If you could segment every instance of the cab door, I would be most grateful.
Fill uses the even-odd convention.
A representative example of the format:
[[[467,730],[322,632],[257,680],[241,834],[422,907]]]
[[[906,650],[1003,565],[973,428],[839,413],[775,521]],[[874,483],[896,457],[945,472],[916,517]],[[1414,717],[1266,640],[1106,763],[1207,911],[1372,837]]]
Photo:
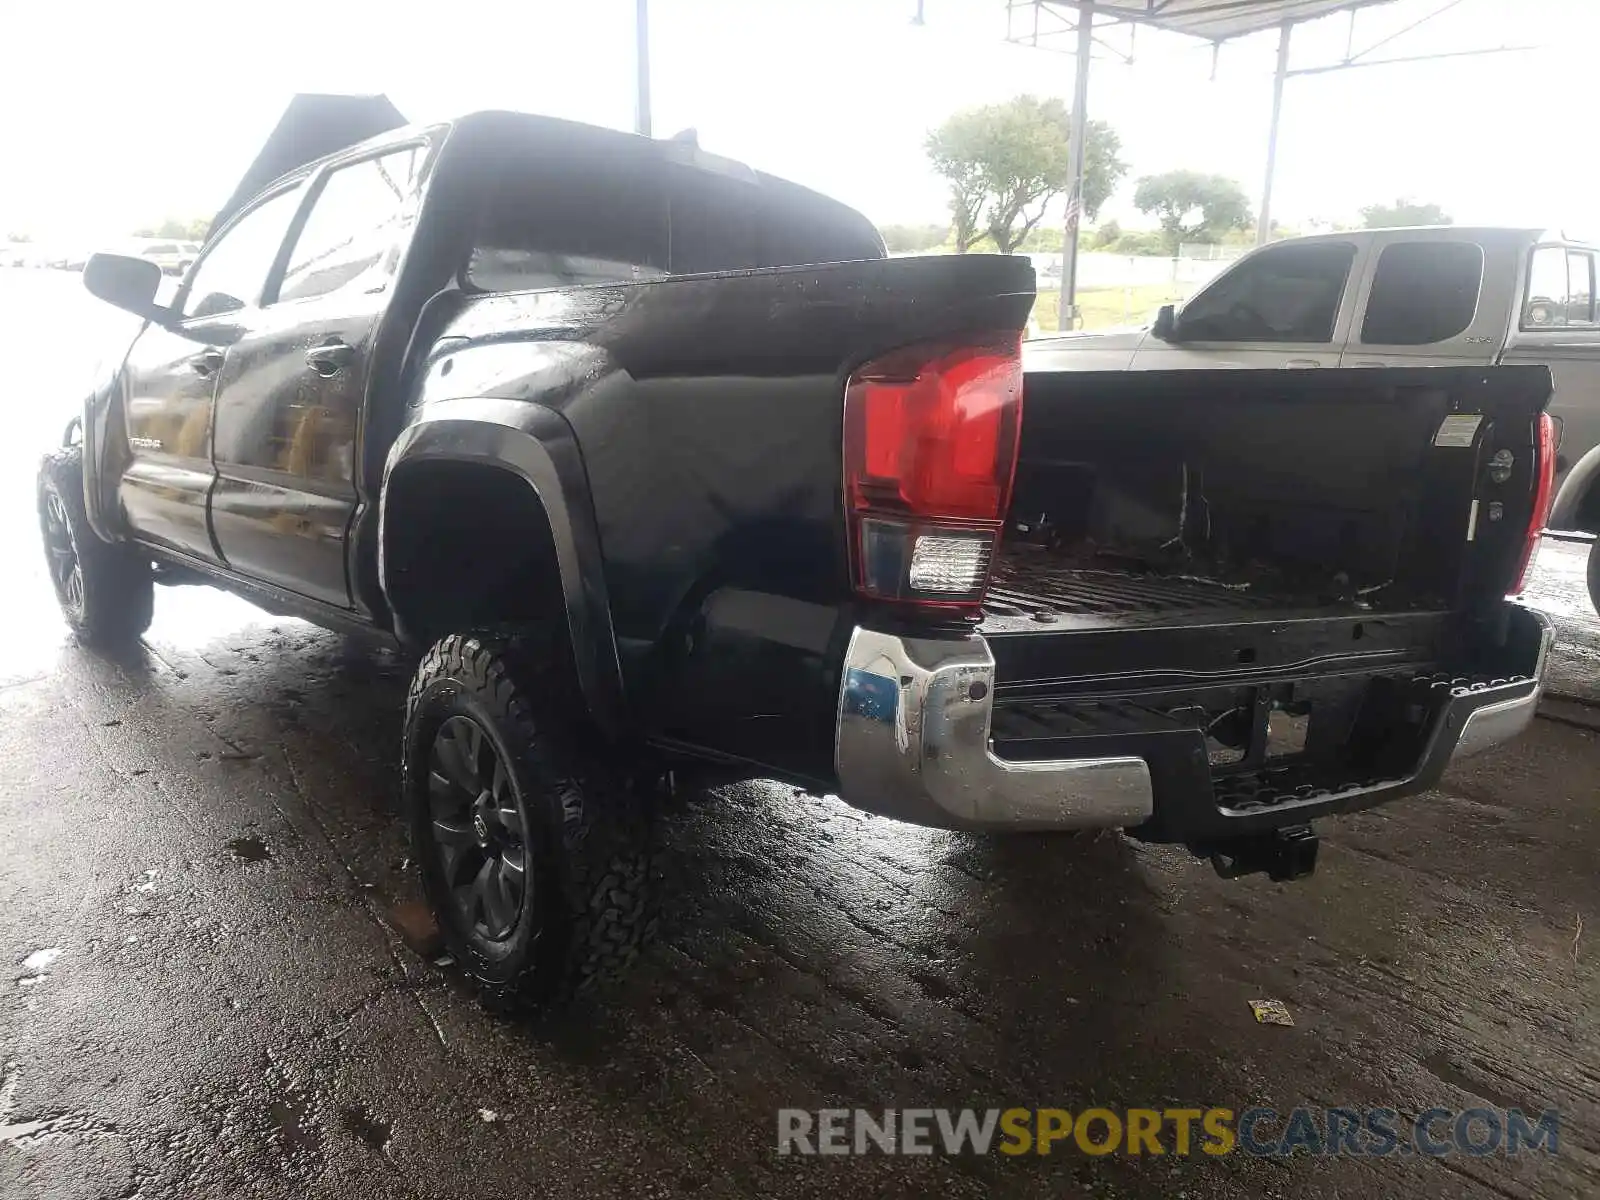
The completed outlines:
[[[1503,345],[1516,277],[1519,248],[1503,238],[1482,243],[1451,231],[1397,231],[1376,237],[1358,296],[1360,317],[1342,356],[1341,366],[1361,367],[1493,364]]]
[[[1359,276],[1361,252],[1354,240],[1322,238],[1281,243],[1248,255],[1198,293],[1178,312],[1171,340],[1147,337],[1134,354],[1133,369],[1262,368],[1313,368],[1338,366],[1351,321],[1350,282]]]
[[[242,334],[237,314],[261,294],[295,211],[299,193],[292,187],[266,198],[240,215],[209,248],[174,304],[183,315],[176,331],[149,324],[139,333],[125,361],[125,425],[129,443],[129,462],[117,485],[129,526],[137,539],[211,562],[221,561],[208,522],[207,501],[215,474],[211,460],[215,391],[228,349]]]
[[[220,550],[233,570],[341,608],[353,607],[346,555],[357,502],[358,439],[373,347],[418,203],[418,180],[425,147],[414,143],[332,165],[311,181],[309,208],[262,303],[240,316],[240,334],[228,349],[218,388],[211,519]]]

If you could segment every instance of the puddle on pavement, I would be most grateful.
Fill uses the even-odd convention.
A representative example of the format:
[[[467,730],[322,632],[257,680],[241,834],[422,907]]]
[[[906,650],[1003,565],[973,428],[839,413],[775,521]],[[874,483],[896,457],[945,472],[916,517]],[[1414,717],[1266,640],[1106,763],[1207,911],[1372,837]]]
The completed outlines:
[[[374,1118],[356,1106],[344,1106],[339,1109],[340,1121],[344,1128],[378,1151],[383,1152],[387,1146],[391,1137],[392,1123]]]
[[[268,860],[273,856],[263,839],[255,836],[244,836],[231,839],[227,844],[228,849],[239,859],[248,862],[258,862]]]
[[[268,1115],[271,1126],[280,1139],[285,1149],[291,1153],[315,1147],[319,1141],[310,1104],[298,1097],[286,1096],[273,1099],[268,1106]]]

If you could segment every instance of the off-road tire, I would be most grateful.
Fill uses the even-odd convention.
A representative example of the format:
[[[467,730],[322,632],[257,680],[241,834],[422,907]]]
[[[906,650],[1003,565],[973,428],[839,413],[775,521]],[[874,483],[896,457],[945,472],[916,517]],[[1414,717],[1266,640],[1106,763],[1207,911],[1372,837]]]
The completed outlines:
[[[82,447],[74,444],[58,449],[44,457],[38,474],[37,501],[49,577],[66,620],[77,635],[88,643],[108,647],[132,644],[147,630],[153,617],[154,583],[151,560],[130,544],[104,542],[89,524],[85,510]],[[71,582],[71,566],[77,566],[77,587]]]
[[[1600,537],[1591,546],[1588,558],[1587,571],[1587,579],[1588,591],[1592,607],[1600,615]]]
[[[407,700],[403,746],[403,796],[417,862],[446,947],[479,988],[486,1006],[498,1011],[558,1008],[625,972],[654,933],[653,890],[659,874],[654,827],[655,797],[629,777],[623,760],[586,720],[563,638],[535,634],[488,632],[445,636],[425,654],[414,675]],[[524,859],[529,870],[516,923],[501,941],[492,941],[469,928],[446,879],[444,853],[434,832],[435,802],[429,798],[435,741],[446,722],[464,716],[480,727],[505,767],[522,814]]]

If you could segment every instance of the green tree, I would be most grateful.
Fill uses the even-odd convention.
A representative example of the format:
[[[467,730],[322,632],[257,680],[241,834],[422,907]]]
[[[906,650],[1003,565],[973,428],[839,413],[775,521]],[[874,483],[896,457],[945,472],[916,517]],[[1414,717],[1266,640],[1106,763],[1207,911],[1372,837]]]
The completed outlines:
[[[937,247],[944,243],[950,231],[948,226],[935,224],[919,225],[891,224],[882,226],[879,230],[889,251],[897,253],[913,253]]]
[[[956,249],[963,253],[985,232],[1001,253],[1013,253],[1041,221],[1051,201],[1068,188],[1070,116],[1062,100],[1023,95],[1008,102],[960,111],[927,136],[926,149],[934,168],[951,186]],[[1090,121],[1085,146],[1084,216],[1093,218],[1127,170],[1120,158],[1120,139],[1104,121]]]
[[[1175,258],[1183,241],[1215,241],[1231,230],[1246,228],[1250,222],[1249,199],[1237,182],[1224,176],[1179,170],[1140,178],[1133,202],[1140,211],[1158,217],[1168,255]]]
[[[1018,249],[1025,252],[1034,253],[1058,252],[1062,250],[1064,241],[1064,232],[1060,227],[1040,225],[1034,228],[1018,243]]]
[[[1167,255],[1167,240],[1164,234],[1159,231],[1131,231],[1122,234],[1107,248],[1113,253],[1132,256],[1156,256]]]
[[[211,223],[210,218],[199,217],[183,218],[168,217],[156,226],[147,226],[135,230],[133,236],[147,238],[158,238],[198,242],[203,242]]]
[[[983,197],[981,183],[975,178],[952,183],[951,188],[952,235],[957,253],[965,253],[982,234],[979,227]]]
[[[1091,251],[1101,251],[1113,246],[1123,237],[1123,231],[1116,220],[1109,220],[1088,233],[1085,249]]]
[[[1453,220],[1438,204],[1416,202],[1408,198],[1399,198],[1392,205],[1375,204],[1362,208],[1363,227],[1369,229],[1447,225],[1453,224]]]

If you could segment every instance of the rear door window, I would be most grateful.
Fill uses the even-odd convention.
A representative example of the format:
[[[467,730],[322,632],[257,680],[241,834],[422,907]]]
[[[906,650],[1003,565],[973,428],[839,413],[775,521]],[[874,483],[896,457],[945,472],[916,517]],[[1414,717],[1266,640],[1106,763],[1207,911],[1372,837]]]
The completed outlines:
[[[1365,344],[1399,346],[1425,345],[1446,341],[1463,333],[1471,324],[1476,313],[1483,273],[1484,254],[1477,244],[1449,241],[1396,242],[1382,248],[1373,277],[1360,339]]]
[[[1521,328],[1534,331],[1557,328],[1594,328],[1597,323],[1595,288],[1595,254],[1588,250],[1558,246],[1538,247],[1532,254],[1526,293],[1521,316]]]
[[[349,287],[373,294],[384,290],[394,272],[412,213],[411,203],[417,172],[423,158],[423,148],[412,146],[334,169],[325,179],[291,251],[276,299],[284,301],[320,296]]]
[[[1339,306],[1356,252],[1353,244],[1345,242],[1322,242],[1270,248],[1244,260],[1185,305],[1178,328],[1184,341],[1331,343]]]

